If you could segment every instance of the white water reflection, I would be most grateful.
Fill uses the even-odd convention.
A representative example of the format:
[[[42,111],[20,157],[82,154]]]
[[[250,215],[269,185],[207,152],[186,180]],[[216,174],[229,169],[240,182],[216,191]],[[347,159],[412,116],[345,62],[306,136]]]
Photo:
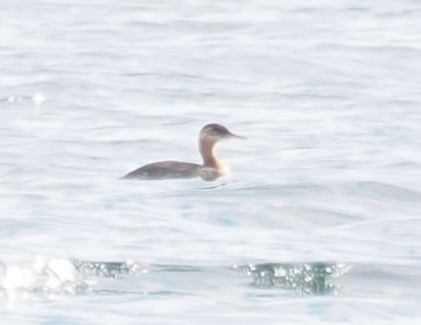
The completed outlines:
[[[2,304],[1,323],[91,324],[98,322],[98,315],[108,323],[215,324],[231,319],[242,324],[268,323],[388,323],[411,324],[420,318],[418,289],[421,249],[419,233],[421,204],[420,62],[421,6],[417,1],[316,1],[310,4],[305,1],[146,1],[135,3],[126,1],[32,0],[2,2],[0,13],[0,253],[0,269]],[[150,162],[170,159],[197,162],[197,133],[204,124],[218,122],[248,137],[247,142],[223,144],[219,152],[232,171],[232,178],[209,185],[198,180],[159,182],[122,182],[117,179],[128,171]],[[331,276],[326,265],[353,266],[339,277]],[[245,266],[248,272],[238,272],[231,265]]]

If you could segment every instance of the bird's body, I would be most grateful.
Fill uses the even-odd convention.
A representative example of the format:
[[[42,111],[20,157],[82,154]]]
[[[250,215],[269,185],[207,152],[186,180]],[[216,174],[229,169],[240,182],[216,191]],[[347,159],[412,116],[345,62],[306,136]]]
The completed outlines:
[[[160,179],[183,178],[193,178],[198,176],[199,169],[203,166],[198,164],[175,161],[163,161],[145,165],[127,174],[124,178],[128,179],[132,178],[147,179]]]
[[[219,140],[236,137],[242,138],[236,135],[235,135],[222,125],[216,124],[207,124],[201,131],[199,137],[199,149],[203,160],[203,164],[199,164],[175,161],[165,161],[148,164],[141,167],[123,176],[123,179],[133,179],[154,180],[185,178],[184,179],[199,177],[207,181],[212,181],[225,174],[226,169],[217,156],[215,152],[215,145]]]

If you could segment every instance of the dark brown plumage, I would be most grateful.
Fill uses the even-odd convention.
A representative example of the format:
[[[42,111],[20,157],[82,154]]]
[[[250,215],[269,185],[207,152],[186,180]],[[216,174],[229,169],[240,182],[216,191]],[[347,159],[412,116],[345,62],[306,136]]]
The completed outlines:
[[[181,162],[175,161],[163,161],[145,165],[129,173],[122,178],[127,179],[132,179],[136,178],[141,179],[160,179],[183,178],[190,178],[197,177],[199,169],[203,166],[198,164]]]

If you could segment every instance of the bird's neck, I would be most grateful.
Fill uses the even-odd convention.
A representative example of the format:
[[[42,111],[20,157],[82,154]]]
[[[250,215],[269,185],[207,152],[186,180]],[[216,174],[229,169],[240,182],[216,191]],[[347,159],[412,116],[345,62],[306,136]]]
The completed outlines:
[[[222,164],[221,163],[218,159],[215,150],[215,142],[209,140],[201,139],[199,145],[200,154],[201,154],[203,160],[203,164],[204,166],[213,168],[218,169],[218,170],[222,168]]]

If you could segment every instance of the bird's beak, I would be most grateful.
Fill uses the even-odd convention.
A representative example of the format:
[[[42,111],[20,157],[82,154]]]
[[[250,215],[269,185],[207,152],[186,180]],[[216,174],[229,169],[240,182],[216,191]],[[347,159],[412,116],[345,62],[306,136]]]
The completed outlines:
[[[246,137],[238,135],[231,133],[230,134],[231,139],[232,138],[243,139],[243,140],[248,139]]]

